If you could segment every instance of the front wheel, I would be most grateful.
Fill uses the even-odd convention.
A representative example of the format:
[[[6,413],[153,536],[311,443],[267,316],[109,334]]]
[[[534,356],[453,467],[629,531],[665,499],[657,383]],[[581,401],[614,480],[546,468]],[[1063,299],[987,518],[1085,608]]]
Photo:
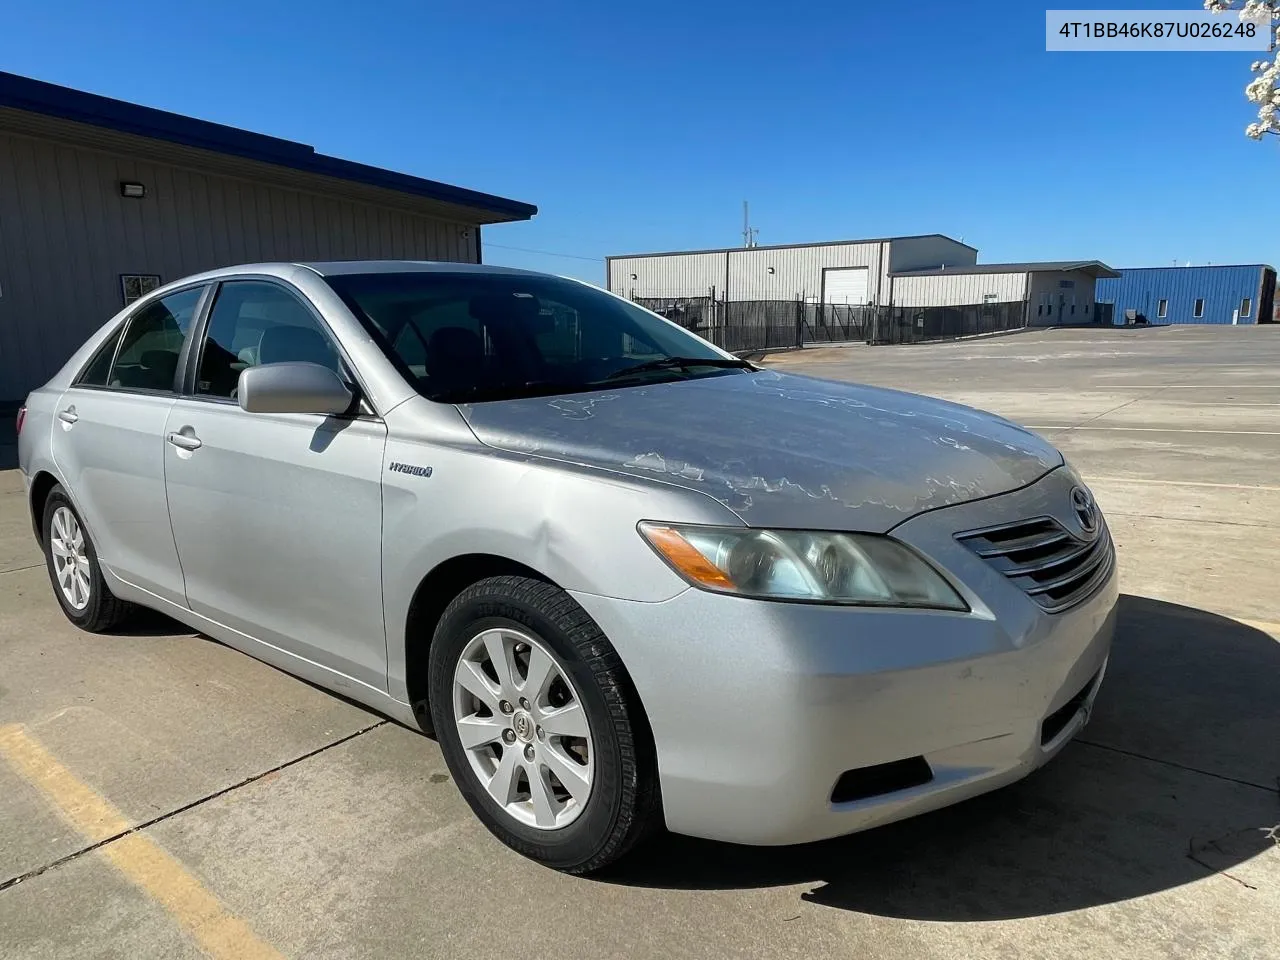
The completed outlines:
[[[522,854],[555,869],[580,874],[598,870],[625,854],[640,838],[661,824],[656,771],[647,725],[619,657],[597,625],[567,593],[550,584],[521,576],[489,577],[463,591],[446,609],[432,642],[429,670],[431,714],[447,765],[473,811],[499,839]]]

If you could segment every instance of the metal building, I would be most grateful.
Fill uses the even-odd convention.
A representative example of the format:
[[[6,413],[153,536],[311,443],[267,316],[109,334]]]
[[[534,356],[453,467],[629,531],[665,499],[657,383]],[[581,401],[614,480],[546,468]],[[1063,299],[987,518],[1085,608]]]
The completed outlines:
[[[964,265],[922,270],[895,272],[891,277],[890,297],[895,305],[910,307],[945,307],[966,305],[1021,302],[1026,304],[1025,317],[1028,325],[1057,325],[1093,322],[1096,284],[1120,274],[1098,260]]]
[[[125,304],[161,284],[194,272],[230,264],[269,260],[396,258],[480,262],[480,225],[530,219],[537,211],[533,205],[322,155],[306,145],[123,102],[0,72],[0,406],[15,404],[34,386],[44,381],[89,334]]]
[[[807,303],[887,306],[911,308],[1012,305],[1020,320],[1033,324],[1064,324],[1093,322],[1095,282],[1119,274],[1097,260],[1028,263],[978,264],[978,250],[942,234],[826,243],[626,255],[606,258],[607,286],[612,292],[643,301],[694,297],[729,303],[749,301],[801,301]]]
[[[730,302],[753,301],[797,301],[856,305],[888,303],[891,273],[976,263],[977,249],[936,233],[931,235],[817,243],[614,256],[606,258],[607,289],[633,299],[704,297]]]
[[[1114,324],[1126,324],[1127,310],[1153,324],[1248,324],[1274,322],[1275,269],[1265,264],[1240,265],[1139,268],[1122,268],[1119,278],[1098,282],[1097,294],[1100,302],[1112,305]]]

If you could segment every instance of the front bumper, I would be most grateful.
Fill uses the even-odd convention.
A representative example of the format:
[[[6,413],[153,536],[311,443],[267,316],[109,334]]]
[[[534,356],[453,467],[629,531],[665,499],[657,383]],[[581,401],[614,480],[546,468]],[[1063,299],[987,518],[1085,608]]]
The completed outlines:
[[[1014,782],[1048,760],[1084,725],[1103,675],[1114,627],[1117,587],[1114,569],[1092,596],[1065,612],[1051,615],[954,540],[954,532],[1057,509],[1067,477],[1053,474],[1021,492],[920,515],[894,532],[955,577],[974,610],[968,614],[762,602],[692,590],[660,604],[573,594],[611,639],[631,674],[653,730],[667,827],[676,833],[749,844],[793,844],[837,836],[929,811]],[[846,802],[833,802],[833,790],[844,772],[922,756],[933,776],[925,783]]]

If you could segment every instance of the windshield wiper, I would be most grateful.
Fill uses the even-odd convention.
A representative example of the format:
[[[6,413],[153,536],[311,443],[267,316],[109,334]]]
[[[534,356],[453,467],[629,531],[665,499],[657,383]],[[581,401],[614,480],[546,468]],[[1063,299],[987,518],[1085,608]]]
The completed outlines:
[[[686,370],[690,367],[702,366],[725,369],[736,368],[755,370],[754,365],[745,360],[734,358],[704,358],[669,356],[637,364],[615,371],[603,378],[606,382],[648,372],[672,369]]]
[[[440,402],[457,403],[481,402],[497,400],[519,399],[560,394],[568,394],[584,392],[593,389],[590,385],[577,381],[530,380],[521,382],[478,385],[464,387],[438,394],[431,398]]]

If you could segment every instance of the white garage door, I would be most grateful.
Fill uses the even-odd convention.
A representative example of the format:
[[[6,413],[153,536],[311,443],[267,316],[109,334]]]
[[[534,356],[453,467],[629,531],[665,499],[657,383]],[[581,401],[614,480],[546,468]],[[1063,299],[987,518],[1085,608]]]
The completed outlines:
[[[868,267],[856,267],[854,268],[829,268],[824,271],[824,302],[836,304],[863,304],[867,303]]]

